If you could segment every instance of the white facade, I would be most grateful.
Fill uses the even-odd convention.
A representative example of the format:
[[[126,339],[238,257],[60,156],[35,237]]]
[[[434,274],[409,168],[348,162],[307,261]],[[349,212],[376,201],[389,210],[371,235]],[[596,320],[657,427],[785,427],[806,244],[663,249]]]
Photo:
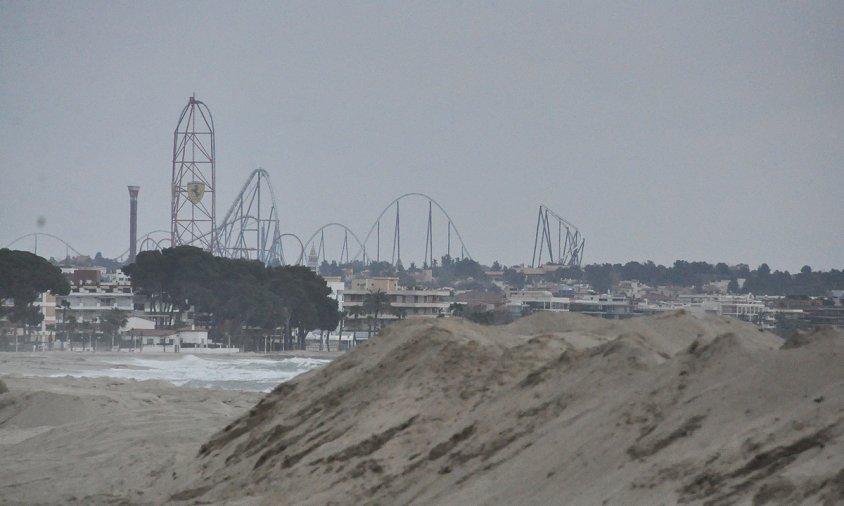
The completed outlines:
[[[520,314],[522,310],[526,309],[542,311],[550,311],[554,312],[569,311],[570,307],[571,298],[554,296],[550,291],[538,290],[515,290],[507,293],[507,305],[510,311],[515,314]]]
[[[632,314],[631,300],[626,296],[605,294],[585,295],[581,294],[573,297],[562,297],[553,295],[550,291],[538,290],[514,290],[507,294],[507,305],[512,314],[517,316],[526,311],[540,311],[563,312],[569,311],[602,316],[606,318],[621,318]]]
[[[68,319],[72,316],[76,318],[76,322],[92,322],[101,321],[104,314],[112,309],[118,309],[123,311],[130,312],[134,309],[133,300],[134,294],[130,285],[103,284],[99,285],[90,285],[72,286],[71,291],[67,296],[58,297],[57,311],[63,314],[63,319]],[[62,301],[69,303],[69,307],[63,310]]]
[[[422,289],[397,289],[384,292],[387,296],[394,313],[380,314],[378,320],[387,320],[403,318],[428,317],[438,317],[447,313],[451,302],[447,299],[450,295],[450,291],[446,290]],[[346,308],[363,306],[366,296],[373,292],[367,290],[344,290],[344,304]]]
[[[190,330],[182,330],[178,331],[178,336],[180,344],[189,344],[195,347],[205,347],[209,345],[208,330],[198,330],[192,329]]]
[[[338,305],[338,311],[343,311],[343,307],[345,284],[340,276],[326,276],[324,278],[328,287],[332,290],[329,296],[337,301]]]
[[[57,320],[56,313],[57,297],[48,292],[44,292],[40,296],[33,304],[34,306],[39,307],[43,317],[39,330],[42,335],[46,335],[48,328],[55,328]]]
[[[692,295],[680,295],[681,307],[689,311],[692,315],[700,317],[706,314],[728,316],[746,321],[759,322],[767,310],[764,301],[755,299],[752,294],[742,295],[715,295],[696,294]]]
[[[133,316],[127,318],[127,323],[121,328],[121,332],[125,333],[134,330],[144,329],[147,330],[155,329],[155,322],[150,319]]]

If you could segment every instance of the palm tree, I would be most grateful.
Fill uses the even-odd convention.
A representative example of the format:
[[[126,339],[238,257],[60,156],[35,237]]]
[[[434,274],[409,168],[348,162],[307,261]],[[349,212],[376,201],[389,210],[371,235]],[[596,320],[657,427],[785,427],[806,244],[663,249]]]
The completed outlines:
[[[68,309],[70,309],[71,305],[67,299],[62,299],[60,305],[62,313],[62,325],[64,329],[65,341],[69,341],[68,335],[67,318],[66,314]]]
[[[365,313],[363,306],[354,305],[344,308],[344,320],[347,315],[357,321],[359,317],[364,315]],[[353,346],[357,345],[355,330],[353,333]],[[354,326],[357,327],[357,325]]]
[[[373,322],[377,326],[378,316],[386,311],[390,311],[392,307],[389,299],[389,295],[381,290],[377,290],[364,296],[363,307],[367,315],[371,315],[372,319],[370,322],[369,334],[370,338],[373,331]]]
[[[338,351],[342,343],[342,339],[344,328],[345,320],[349,313],[348,309],[344,309],[340,311],[339,333],[338,338]]]
[[[128,320],[126,316],[126,312],[117,308],[113,308],[106,313],[102,319],[101,327],[106,333],[111,335],[112,341],[111,345],[113,350],[115,337],[120,328],[121,328],[127,324]]]
[[[405,308],[393,306],[390,306],[390,312],[400,320],[405,319],[407,316],[407,311]]]

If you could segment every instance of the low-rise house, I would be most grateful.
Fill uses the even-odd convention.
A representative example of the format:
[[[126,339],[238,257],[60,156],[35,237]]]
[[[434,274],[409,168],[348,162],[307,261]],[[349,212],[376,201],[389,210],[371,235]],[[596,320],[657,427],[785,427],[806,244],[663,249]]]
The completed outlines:
[[[181,329],[142,329],[131,329],[121,335],[122,346],[127,347],[160,351],[171,351],[178,352],[184,349],[192,350],[222,347],[208,339],[208,329],[187,328]]]

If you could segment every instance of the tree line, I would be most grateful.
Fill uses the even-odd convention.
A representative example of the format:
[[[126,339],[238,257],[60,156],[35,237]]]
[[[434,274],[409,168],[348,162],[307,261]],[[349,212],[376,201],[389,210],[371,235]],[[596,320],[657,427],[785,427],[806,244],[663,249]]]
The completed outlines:
[[[701,290],[705,284],[720,281],[729,281],[728,290],[733,293],[781,296],[788,295],[822,295],[828,291],[844,289],[844,271],[835,269],[825,272],[812,270],[810,266],[804,266],[799,273],[792,274],[787,271],[771,271],[770,267],[765,263],[752,270],[745,264],[730,266],[724,263],[711,264],[706,262],[677,260],[672,266],[658,265],[651,261],[642,263],[633,261],[625,264],[593,264],[582,267],[563,267],[550,273],[545,277],[550,281],[557,281],[567,279],[587,281],[596,291],[605,292],[625,280],[636,280],[651,286],[667,285],[693,287]],[[742,285],[738,280],[745,280]]]
[[[844,289],[844,270],[814,271],[807,264],[796,274],[785,271],[772,271],[765,262],[754,270],[745,264],[730,266],[723,262],[713,264],[702,261],[677,260],[671,266],[659,265],[651,261],[639,262],[590,264],[582,267],[574,266],[562,266],[544,275],[544,281],[555,282],[566,280],[585,281],[598,292],[606,292],[622,281],[636,280],[651,286],[678,286],[702,288],[705,284],[720,281],[729,281],[729,291],[736,294],[789,295],[824,295],[827,291]],[[430,267],[435,281],[431,283],[418,283],[412,275],[421,271],[414,263],[407,270],[400,264],[396,267],[386,261],[366,263],[358,261],[341,265],[325,262],[320,267],[320,272],[326,275],[342,275],[346,269],[358,274],[366,269],[371,276],[396,276],[402,286],[421,285],[451,286],[468,289],[487,289],[494,288],[486,275],[486,271],[502,272],[504,281],[513,288],[522,289],[528,282],[528,277],[515,266],[509,268],[496,261],[489,267],[467,258],[455,260],[446,255]]]
[[[329,297],[331,291],[324,279],[304,266],[283,266],[268,267],[259,261],[216,257],[201,249],[189,246],[180,246],[159,251],[146,251],[138,254],[135,263],[122,267],[123,272],[129,276],[135,293],[147,296],[151,311],[165,316],[166,324],[178,326],[182,315],[191,309],[195,311],[194,320],[209,327],[211,337],[229,339],[243,345],[251,335],[280,332],[286,349],[295,346],[304,347],[305,334],[313,329],[335,329],[340,319],[336,301]]]

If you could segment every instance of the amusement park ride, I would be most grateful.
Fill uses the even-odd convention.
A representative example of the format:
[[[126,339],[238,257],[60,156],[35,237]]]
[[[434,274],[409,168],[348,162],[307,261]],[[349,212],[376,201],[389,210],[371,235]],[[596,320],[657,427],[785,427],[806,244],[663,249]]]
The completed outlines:
[[[136,222],[138,187],[129,187],[131,201],[130,248],[114,260],[124,262],[133,260],[136,252],[182,245],[193,245],[223,257],[257,260],[267,265],[303,264],[308,256],[324,261],[336,261],[340,264],[356,261],[365,263],[387,261],[395,266],[403,262],[402,235],[413,246],[422,244],[421,238],[409,234],[401,219],[401,207],[411,208],[411,219],[426,213],[423,266],[435,265],[439,255],[447,255],[453,259],[472,258],[453,219],[437,201],[424,193],[406,193],[392,200],[376,218],[363,240],[344,224],[335,222],[321,226],[304,242],[296,234],[282,232],[279,217],[279,208],[269,175],[263,168],[254,169],[222,220],[217,224],[216,205],[216,166],[214,121],[207,105],[191,96],[183,109],[174,133],[171,188],[171,221],[169,230],[156,230],[137,237]],[[576,227],[546,206],[540,205],[531,266],[541,265],[546,251],[548,264],[581,265],[585,240]],[[62,242],[68,251],[79,253],[55,235],[36,233],[20,237],[7,246],[30,237],[47,237]],[[340,234],[341,238],[327,243],[326,234]],[[339,243],[339,251],[331,247]]]

